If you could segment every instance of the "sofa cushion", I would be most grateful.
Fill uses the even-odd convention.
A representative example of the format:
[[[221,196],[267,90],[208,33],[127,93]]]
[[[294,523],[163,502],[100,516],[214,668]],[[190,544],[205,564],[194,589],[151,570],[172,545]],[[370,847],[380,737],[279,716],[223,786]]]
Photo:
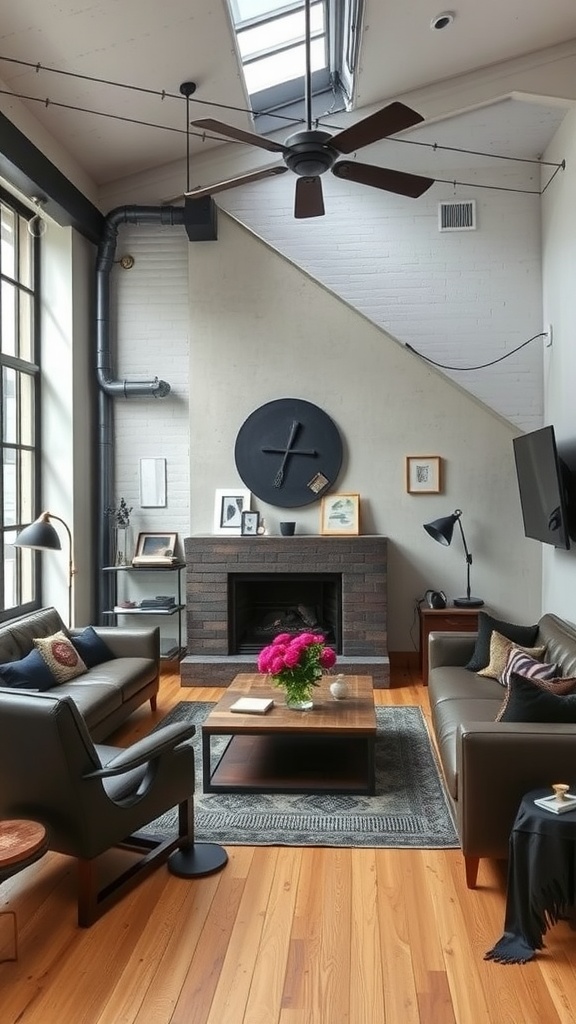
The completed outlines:
[[[89,682],[111,686],[119,693],[122,702],[129,700],[147,684],[155,679],[157,672],[157,665],[150,659],[138,657],[126,658],[121,657],[104,662],[90,670],[85,680],[82,676],[78,681],[78,688]]]
[[[503,707],[496,720],[503,722],[575,723],[576,723],[576,693],[561,695],[550,690],[549,685],[540,681],[529,679],[517,673],[512,673]]]
[[[531,647],[535,645],[538,628],[538,624],[531,626],[518,625],[497,619],[485,612],[480,611],[478,617],[478,634],[473,654],[466,667],[469,671],[478,672],[489,664],[490,658],[490,641],[493,629],[497,631],[511,640],[517,645]]]
[[[12,643],[16,644],[18,652],[18,657],[22,657],[29,653],[34,647],[34,639],[49,636],[61,630],[66,634],[66,628],[58,612],[54,608],[48,607],[18,618],[0,628],[0,660],[5,661],[12,655],[4,656],[4,642],[10,637]]]
[[[106,643],[96,632],[92,626],[88,626],[81,633],[71,636],[71,641],[77,651],[84,662],[88,669],[92,668],[102,663],[112,659],[114,655]]]
[[[62,630],[50,636],[33,639],[34,645],[39,651],[51,672],[56,683],[63,683],[87,672],[87,667],[70,640]]]
[[[432,708],[433,727],[448,792],[454,800],[458,800],[457,757],[457,745],[456,738],[459,727],[463,722],[493,722],[501,702],[494,700],[475,699],[473,687],[470,698],[452,699],[443,700]]]
[[[541,661],[538,656],[533,658],[530,653],[519,648],[511,646],[508,655],[505,667],[500,676],[500,681],[503,686],[508,687],[512,672],[516,672],[524,677],[541,680],[556,680],[561,674],[558,664]],[[568,688],[565,692],[571,692]]]
[[[41,691],[51,688],[54,684],[55,680],[43,657],[37,649],[33,649],[28,655],[21,659],[0,665],[0,681],[2,685],[15,688],[22,688]]]
[[[506,666],[509,652],[515,647],[524,654],[529,655],[535,660],[540,660],[544,657],[546,650],[545,646],[533,647],[525,647],[518,645],[514,645],[513,641],[502,635],[497,630],[493,630],[490,642],[490,657],[489,664],[478,672],[478,675],[490,677],[496,679],[504,685],[501,678]],[[551,674],[558,674],[557,670],[556,672]]]

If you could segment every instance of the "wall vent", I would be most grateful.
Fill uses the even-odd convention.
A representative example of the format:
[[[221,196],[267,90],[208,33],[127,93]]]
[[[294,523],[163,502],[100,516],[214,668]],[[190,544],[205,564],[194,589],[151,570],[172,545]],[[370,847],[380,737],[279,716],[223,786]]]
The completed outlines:
[[[440,232],[453,231],[476,230],[476,203],[474,199],[468,201],[460,201],[440,202],[438,205],[438,224]]]

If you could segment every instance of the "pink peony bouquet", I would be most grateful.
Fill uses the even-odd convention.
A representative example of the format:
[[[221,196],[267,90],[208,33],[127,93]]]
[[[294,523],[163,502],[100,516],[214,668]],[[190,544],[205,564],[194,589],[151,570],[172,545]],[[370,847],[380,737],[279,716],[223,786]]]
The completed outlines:
[[[332,668],[336,662],[336,655],[332,648],[326,646],[324,635],[307,632],[302,632],[296,635],[285,633],[277,635],[271,644],[262,649],[258,657],[258,670],[270,676],[275,684],[285,689],[288,703],[300,703],[311,699],[312,686],[318,685],[324,670]]]

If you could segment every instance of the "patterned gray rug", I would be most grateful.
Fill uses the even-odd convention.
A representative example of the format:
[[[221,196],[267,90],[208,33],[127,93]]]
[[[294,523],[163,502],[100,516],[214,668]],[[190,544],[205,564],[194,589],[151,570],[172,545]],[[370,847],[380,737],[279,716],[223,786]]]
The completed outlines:
[[[200,748],[200,725],[214,704],[203,702],[179,702],[163,721],[191,721],[198,726],[194,739],[196,754],[195,831],[196,840],[229,845],[312,846],[391,848],[453,848],[459,845],[425,720],[420,707],[377,707],[376,772],[376,796],[272,794],[203,794],[202,789],[202,768]],[[176,823],[176,813],[174,809],[149,825],[145,831],[156,834],[172,830]],[[216,738],[212,744],[216,758],[219,754]]]

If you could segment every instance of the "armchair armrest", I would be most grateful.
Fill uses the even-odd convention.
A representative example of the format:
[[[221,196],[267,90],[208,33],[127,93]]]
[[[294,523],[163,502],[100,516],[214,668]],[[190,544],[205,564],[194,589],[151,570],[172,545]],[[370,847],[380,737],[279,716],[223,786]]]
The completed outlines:
[[[465,666],[472,656],[478,634],[470,632],[440,632],[432,631],[428,638],[429,643],[428,654],[429,670],[445,665],[456,666]]]
[[[457,769],[458,787],[457,802],[458,828],[463,851],[467,855],[499,858],[507,856],[509,834],[522,797],[528,791],[559,782],[576,783],[576,726],[569,724],[521,723],[461,723],[457,736]]]
[[[175,748],[184,741],[194,736],[196,729],[195,725],[183,723],[171,723],[142,738],[127,748],[120,750],[102,767],[83,776],[84,779],[105,778],[123,774],[144,764]]]

